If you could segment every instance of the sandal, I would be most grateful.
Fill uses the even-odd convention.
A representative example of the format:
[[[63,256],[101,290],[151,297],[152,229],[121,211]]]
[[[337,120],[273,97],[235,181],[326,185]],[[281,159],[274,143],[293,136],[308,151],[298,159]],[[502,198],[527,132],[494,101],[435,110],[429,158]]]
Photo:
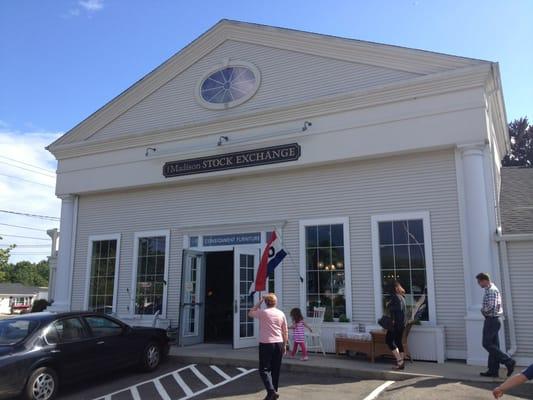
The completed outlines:
[[[401,359],[403,360],[397,362],[397,366],[394,368],[397,370],[404,370],[405,366],[405,360]]]

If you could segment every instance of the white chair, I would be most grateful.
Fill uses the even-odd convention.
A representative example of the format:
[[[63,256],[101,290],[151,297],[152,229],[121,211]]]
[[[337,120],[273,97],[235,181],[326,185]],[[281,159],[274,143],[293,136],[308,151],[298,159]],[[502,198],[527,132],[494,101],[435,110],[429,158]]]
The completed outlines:
[[[325,312],[325,307],[314,307],[313,312],[313,316],[307,319],[306,322],[312,330],[313,332],[305,331],[306,346],[309,351],[321,351],[325,356],[325,353],[321,339],[321,329],[323,324]]]

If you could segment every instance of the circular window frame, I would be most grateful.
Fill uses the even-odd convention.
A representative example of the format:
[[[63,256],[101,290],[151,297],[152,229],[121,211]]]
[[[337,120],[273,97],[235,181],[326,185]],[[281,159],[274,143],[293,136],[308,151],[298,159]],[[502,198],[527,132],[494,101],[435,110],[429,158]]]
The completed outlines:
[[[232,60],[212,67],[206,71],[198,81],[195,90],[195,98],[198,103],[205,108],[212,110],[222,110],[232,108],[240,105],[251,99],[256,94],[261,82],[261,75],[259,69],[251,63],[243,61],[234,61]],[[236,100],[225,103],[210,103],[204,99],[201,92],[201,88],[204,82],[208,77],[217,72],[229,67],[242,67],[246,68],[252,72],[255,78],[255,83],[252,89],[249,93]]]

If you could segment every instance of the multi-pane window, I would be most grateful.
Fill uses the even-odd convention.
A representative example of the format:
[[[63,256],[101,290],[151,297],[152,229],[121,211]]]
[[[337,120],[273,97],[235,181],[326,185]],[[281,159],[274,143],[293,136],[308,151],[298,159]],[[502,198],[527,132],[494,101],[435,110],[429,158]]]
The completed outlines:
[[[89,310],[99,312],[110,313],[113,311],[115,279],[116,266],[117,240],[101,240],[92,242],[91,265],[91,269],[89,285],[89,293],[88,306]]]
[[[419,302],[420,310],[418,318],[424,321],[428,321],[427,296],[427,277],[423,219],[411,219],[407,220],[383,221],[378,223],[379,233],[379,257],[382,288],[382,301],[384,306],[388,300],[387,292],[390,282],[398,280],[406,291],[406,301],[409,317],[415,305]]]
[[[156,237],[139,237],[138,248],[136,285],[135,308],[135,314],[142,315],[153,315],[158,311],[163,313],[163,307],[165,276],[166,236],[158,236]]]
[[[192,336],[197,335],[198,321],[199,316],[197,312],[197,307],[196,305],[199,301],[199,292],[200,288],[198,278],[201,274],[200,267],[201,269],[200,257],[192,257],[190,260],[190,267],[187,271],[187,275],[185,279],[189,286],[185,291],[184,296],[186,307],[185,305],[184,311],[188,317],[186,320],[185,329],[185,336]]]
[[[307,315],[311,317],[314,307],[326,307],[326,316],[337,318],[346,314],[345,283],[345,247],[344,242],[343,224],[329,224],[325,225],[305,226],[306,277],[307,284],[306,297]]]

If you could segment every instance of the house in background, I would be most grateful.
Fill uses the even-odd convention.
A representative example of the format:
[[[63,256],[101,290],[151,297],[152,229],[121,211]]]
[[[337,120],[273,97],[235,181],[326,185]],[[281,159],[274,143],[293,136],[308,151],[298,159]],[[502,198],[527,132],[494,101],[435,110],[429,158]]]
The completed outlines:
[[[0,283],[0,314],[9,314],[23,312],[31,309],[34,301],[40,299],[48,299],[48,288],[26,286],[19,283]]]
[[[528,261],[533,259],[530,234],[524,234],[522,244],[503,246],[510,237],[500,227],[501,160],[510,147],[498,63],[431,52],[259,25],[223,20],[48,147],[58,161],[56,194],[62,199],[59,250],[52,285],[53,310],[88,309],[112,313],[136,324],[149,324],[158,314],[180,328],[180,343],[225,342],[236,348],[257,345],[257,323],[246,315],[253,302],[248,293],[270,231],[277,231],[289,255],[269,277],[269,289],[277,294],[283,311],[299,306],[308,315],[316,305],[326,307],[329,321],[323,329],[325,345],[332,351],[331,332],[363,326],[372,327],[382,314],[386,295],[383,290],[389,279],[399,279],[405,286],[410,307],[421,299],[426,303],[421,324],[410,333],[412,356],[423,360],[464,359],[470,364],[485,364],[487,355],[480,342],[483,320],[480,312],[482,293],[474,277],[478,272],[488,272],[507,294],[516,292],[513,285],[533,287]],[[520,363],[533,362],[533,335],[517,321],[533,321],[531,307],[516,308],[513,299],[507,298],[506,313],[512,316],[505,334]],[[522,279],[513,278],[513,268],[523,268]]]

